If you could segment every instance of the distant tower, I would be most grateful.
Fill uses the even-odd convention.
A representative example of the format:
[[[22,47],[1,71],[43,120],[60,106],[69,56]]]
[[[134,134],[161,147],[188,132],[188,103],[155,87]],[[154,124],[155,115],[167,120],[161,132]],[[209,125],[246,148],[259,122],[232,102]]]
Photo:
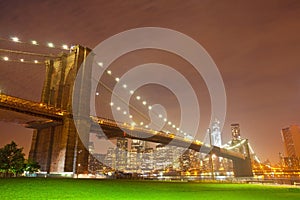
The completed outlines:
[[[300,129],[298,126],[294,125],[291,126],[283,129],[282,128],[281,135],[282,133],[282,138],[284,143],[286,156],[291,157],[299,157],[300,159]]]
[[[127,164],[127,160],[128,144],[128,139],[126,138],[117,138],[116,158],[116,169],[122,171],[124,171],[126,168]]]
[[[238,124],[231,124],[231,131],[233,140],[240,140],[241,139],[240,134],[240,125]]]
[[[219,122],[216,118],[215,120],[212,124],[212,128],[211,137],[212,145],[220,147],[222,146],[221,132],[220,127],[220,120]]]
[[[234,172],[236,177],[249,177],[253,176],[251,160],[251,157],[248,143],[248,139],[242,139],[240,133],[240,126],[237,122],[236,124],[231,124],[231,129],[232,137],[231,146],[236,148],[234,148],[231,150],[239,152],[245,155],[245,160],[233,159],[233,166]]]

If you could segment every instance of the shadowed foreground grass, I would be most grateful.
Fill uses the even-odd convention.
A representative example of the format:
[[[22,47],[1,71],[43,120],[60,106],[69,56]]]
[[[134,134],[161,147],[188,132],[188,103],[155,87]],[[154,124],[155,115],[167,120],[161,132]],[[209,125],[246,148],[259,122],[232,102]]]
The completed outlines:
[[[190,200],[194,199],[217,200],[215,199],[230,200],[242,200],[246,199],[263,200],[275,200],[279,199],[300,200],[300,188],[291,187],[271,186],[240,184],[212,184],[208,183],[176,182],[142,181],[112,180],[71,179],[16,178],[12,179],[0,179],[0,199],[63,199],[99,199],[103,200],[114,199],[131,199],[129,200],[137,199],[148,200],[146,199],[156,200],[171,199],[173,200],[178,199],[182,200],[186,199]]]

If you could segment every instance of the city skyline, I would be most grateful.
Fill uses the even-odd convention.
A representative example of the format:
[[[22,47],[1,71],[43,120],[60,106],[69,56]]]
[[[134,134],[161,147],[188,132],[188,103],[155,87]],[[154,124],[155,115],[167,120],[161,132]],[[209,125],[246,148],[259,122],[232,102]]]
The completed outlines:
[[[132,28],[150,26],[170,28],[181,32],[193,38],[203,45],[216,63],[223,78],[227,94],[227,116],[222,136],[224,141],[229,141],[231,137],[230,124],[238,122],[241,126],[241,137],[248,138],[259,157],[263,160],[269,159],[276,163],[279,159],[278,152],[283,152],[283,145],[280,134],[280,130],[293,124],[299,124],[299,115],[300,85],[297,75],[299,71],[299,61],[298,57],[300,39],[298,34],[300,28],[299,17],[300,4],[296,1],[289,1],[241,2],[236,5],[232,2],[203,2],[192,1],[188,3],[178,4],[172,1],[158,2],[133,2],[127,3],[120,1],[96,3],[90,1],[91,6],[86,10],[80,9],[83,5],[78,1],[71,6],[67,3],[56,1],[46,3],[34,2],[35,9],[31,8],[33,1],[26,4],[21,4],[13,1],[8,3],[2,2],[3,11],[0,20],[0,24],[6,29],[1,31],[1,37],[18,36],[21,40],[34,39],[45,42],[52,41],[58,43],[79,43],[92,48],[105,39],[119,32]],[[13,65],[1,61],[0,88],[10,94],[38,101],[44,77],[44,69],[32,67],[13,69]],[[31,142],[30,134],[31,130],[22,128],[18,125],[1,122],[0,126],[3,145],[14,139],[28,150]],[[176,58],[154,52],[149,56],[144,53],[136,54],[146,61],[156,59],[167,63],[177,69],[182,71],[189,66]],[[207,93],[199,92],[199,96],[204,96],[202,106],[204,122],[200,124],[200,131],[205,132],[209,119],[209,102]],[[193,76],[194,70],[184,72],[196,88],[201,91],[206,89],[201,78]],[[134,60],[136,55],[129,55],[129,58],[125,58],[114,65],[119,68],[126,63],[121,72],[129,68],[128,65],[137,64]],[[174,108],[176,104],[169,107],[171,115],[178,116],[178,111]],[[45,10],[57,13],[61,20],[57,22],[51,13]],[[142,91],[147,96],[154,96],[151,89]],[[102,9],[101,13],[96,12],[97,8]],[[203,134],[198,138],[203,141]],[[9,45],[13,50],[16,46]],[[163,98],[161,102],[167,101]]]

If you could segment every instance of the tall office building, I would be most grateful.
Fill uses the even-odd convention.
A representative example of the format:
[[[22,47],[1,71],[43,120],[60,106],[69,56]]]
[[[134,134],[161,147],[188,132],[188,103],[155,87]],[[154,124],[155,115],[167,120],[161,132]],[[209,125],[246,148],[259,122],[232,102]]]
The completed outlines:
[[[124,138],[117,138],[116,156],[116,169],[120,171],[124,171],[126,169],[127,163],[128,144],[128,139]]]
[[[131,140],[130,150],[127,155],[127,166],[126,168],[127,172],[136,173],[141,171],[142,159],[143,153],[145,149],[145,141],[134,139]]]
[[[300,157],[300,127],[296,125],[291,125],[290,127],[282,129],[281,133],[285,148],[285,152],[287,157]]]
[[[156,152],[154,160],[155,158],[155,169],[159,171],[163,171],[169,168],[173,168],[173,151],[172,147],[160,144],[156,146]]]
[[[179,159],[180,165],[180,170],[184,172],[189,171],[191,168],[191,156],[190,158],[191,152],[193,150],[189,150],[189,149],[187,150],[181,155]]]
[[[240,134],[240,125],[238,124],[231,124],[231,131],[233,140],[237,140],[241,139]]]
[[[104,164],[107,166],[109,167],[107,168],[115,169],[116,167],[116,152],[114,148],[110,147],[109,147],[107,151],[107,153],[104,160]]]
[[[141,169],[143,172],[148,173],[154,170],[154,149],[152,148],[146,148],[142,156],[142,160]]]

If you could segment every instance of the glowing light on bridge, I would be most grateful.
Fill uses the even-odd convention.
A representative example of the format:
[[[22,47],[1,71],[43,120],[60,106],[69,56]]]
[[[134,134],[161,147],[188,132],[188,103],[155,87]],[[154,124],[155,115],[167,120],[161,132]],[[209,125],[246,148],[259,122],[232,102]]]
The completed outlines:
[[[36,40],[32,40],[31,43],[33,45],[38,45],[37,41]]]
[[[99,92],[96,92],[96,96],[99,96]]]
[[[54,44],[51,42],[50,41],[47,45],[49,46],[47,47],[54,48]]]
[[[139,100],[142,98],[140,96],[136,96],[136,99]]]
[[[148,106],[148,110],[151,110],[152,108],[152,106]]]
[[[143,101],[142,104],[145,105],[148,103],[145,101]]]
[[[132,94],[135,92],[132,90],[131,89],[129,93]]]
[[[98,64],[97,62],[98,66],[103,67],[103,62],[98,62]]]
[[[9,58],[8,56],[6,56],[2,57],[3,62],[4,61],[5,61],[9,62],[7,61],[12,62],[27,63],[36,64],[40,64],[43,63],[37,60],[31,60],[33,61],[26,60],[23,58],[18,59],[14,59],[14,60]]]
[[[69,49],[68,45],[64,44],[62,45],[62,49],[69,50]]]
[[[14,42],[20,42],[19,38],[17,37],[11,37],[11,40]]]
[[[38,43],[38,41],[36,40],[26,40],[28,41],[23,40],[21,41],[18,37],[15,36],[11,37],[1,38],[1,40],[7,41],[9,42],[20,43],[32,45],[38,46],[36,45],[42,44],[42,43]],[[48,43],[43,43],[46,44],[47,45],[40,45],[42,46],[50,48],[53,48],[65,50],[69,50],[71,49],[67,44],[57,45],[53,44],[55,43],[50,42]],[[57,48],[55,47],[56,45],[57,47]]]
[[[119,82],[121,80],[117,77],[115,78],[116,82]]]
[[[111,70],[107,70],[107,74],[111,75],[112,74]]]
[[[125,88],[126,90],[127,86],[126,84],[125,84],[123,84],[123,88]]]
[[[109,105],[112,106],[115,104],[112,102],[111,101]]]

